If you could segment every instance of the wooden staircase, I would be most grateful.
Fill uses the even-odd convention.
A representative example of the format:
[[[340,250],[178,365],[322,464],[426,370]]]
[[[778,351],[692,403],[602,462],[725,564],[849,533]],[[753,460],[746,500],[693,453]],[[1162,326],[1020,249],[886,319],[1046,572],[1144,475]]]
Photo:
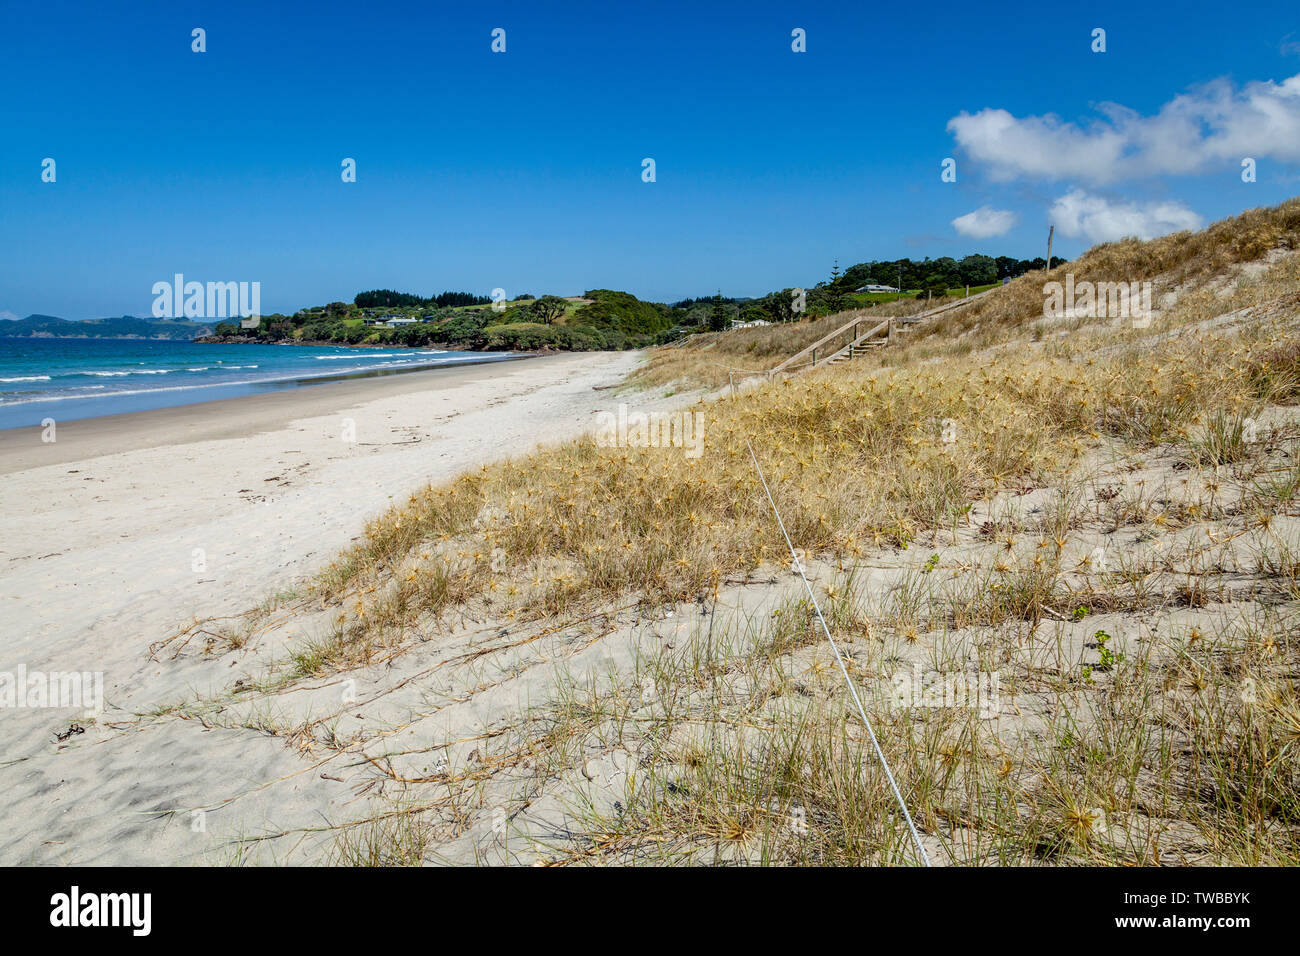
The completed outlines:
[[[990,289],[912,316],[887,319],[864,329],[868,321],[864,312],[856,312],[851,320],[768,371],[769,376],[784,372],[835,365],[891,343],[899,334],[911,331],[913,327],[935,317],[965,306],[994,290]]]
[[[877,347],[892,339],[894,320],[888,319],[870,326],[863,332],[864,321],[860,313],[856,313],[855,318],[774,367],[768,374],[776,374],[793,367],[814,367],[844,360],[872,347]],[[847,334],[850,338],[846,344],[842,341]]]

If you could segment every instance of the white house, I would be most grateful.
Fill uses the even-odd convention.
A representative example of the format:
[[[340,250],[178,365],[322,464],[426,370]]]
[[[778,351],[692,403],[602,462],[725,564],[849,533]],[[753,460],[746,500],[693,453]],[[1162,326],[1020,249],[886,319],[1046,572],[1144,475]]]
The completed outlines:
[[[869,284],[855,290],[859,292],[892,293],[896,293],[900,291],[898,288],[876,284]]]

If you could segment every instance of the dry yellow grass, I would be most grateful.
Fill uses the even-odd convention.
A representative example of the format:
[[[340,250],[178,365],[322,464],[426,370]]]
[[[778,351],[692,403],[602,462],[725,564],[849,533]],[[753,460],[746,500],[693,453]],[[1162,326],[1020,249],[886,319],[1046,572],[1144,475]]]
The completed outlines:
[[[940,667],[966,666],[949,644],[961,634],[983,669],[1001,670],[1026,712],[1008,735],[965,713],[872,712],[918,823],[946,862],[1298,862],[1300,855],[1295,666],[1300,660],[1300,560],[1285,524],[1300,515],[1297,427],[1281,424],[1256,443],[1255,422],[1300,400],[1300,256],[1229,280],[1235,266],[1294,248],[1300,233],[1300,201],[1187,235],[1101,246],[1069,266],[1079,276],[1107,282],[1154,278],[1180,296],[1149,329],[1089,319],[1044,326],[1041,276],[1025,277],[898,348],[703,402],[705,453],[693,459],[677,448],[601,448],[592,438],[567,443],[424,490],[368,526],[362,542],[323,572],[314,594],[337,615],[333,632],[300,654],[299,671],[314,674],[375,661],[409,640],[416,627],[469,609],[476,617],[551,624],[617,605],[709,601],[790,562],[747,452],[754,444],[797,545],[847,575],[823,593],[832,628],[861,643],[850,673],[877,690],[908,654],[925,653]],[[557,688],[557,698],[493,731],[502,752],[485,756],[472,786],[526,765],[536,792],[562,778],[584,744],[639,752],[642,766],[617,814],[591,809],[579,839],[551,848],[552,861],[914,863],[860,729],[845,713],[839,676],[824,658],[809,606],[795,601],[780,615],[690,636],[679,650],[641,661],[635,680],[653,679],[653,701],[633,686]],[[719,335],[657,352],[639,383],[721,384],[707,363],[770,365],[830,330],[833,320]],[[1241,626],[1206,634],[1194,626],[1122,651],[1101,628],[1087,647],[1068,648],[1062,628],[1081,614],[1116,613],[1139,629],[1144,617],[1224,605],[1243,599]],[[400,835],[378,831],[339,851],[346,859],[420,860],[418,806]],[[1090,537],[1129,534],[1158,545],[1107,570],[1089,566]],[[853,569],[871,560],[904,568],[888,596],[864,602]],[[1123,478],[1150,469],[1146,456],[1160,459],[1182,498]],[[951,567],[917,552],[961,544],[985,549]],[[1009,499],[1042,494],[1034,519],[1000,517]],[[1090,478],[1102,458],[1114,487]],[[803,832],[785,826],[797,806]]]
[[[859,314],[868,320],[877,321],[888,316],[911,316],[935,306],[937,302],[904,299],[877,305],[873,308],[841,313],[820,318],[719,332],[698,333],[651,352],[646,363],[630,380],[633,385],[643,388],[654,388],[666,386],[717,388],[731,383],[730,371],[738,382],[750,374],[765,371],[823,337]]]
[[[1197,232],[1181,232],[1150,241],[1132,239],[1100,244],[1077,259],[1046,272],[1033,272],[1012,281],[1009,285],[965,310],[942,316],[930,331],[950,342],[960,335],[978,329],[982,334],[977,344],[987,344],[1023,325],[1027,318],[1042,315],[1044,282],[1061,281],[1071,272],[1077,281],[1129,282],[1158,280],[1157,293],[1196,284],[1224,274],[1231,266],[1259,259],[1272,251],[1295,249],[1300,238],[1300,199],[1293,199],[1276,207],[1250,210]]]
[[[1300,241],[1300,199],[1293,199],[1277,207],[1251,210],[1197,232],[1182,232],[1146,242],[1134,239],[1098,245],[1079,258],[1051,270],[1030,272],[968,306],[931,319],[914,330],[904,362],[957,354],[994,345],[1021,330],[1043,314],[1043,284],[1073,274],[1076,281],[1155,282],[1157,295],[1218,277],[1235,265],[1254,261],[1274,251],[1294,249]],[[717,388],[729,384],[729,369],[739,381],[745,374],[766,371],[849,319],[848,313],[813,321],[695,336],[655,352],[632,380],[637,385]],[[913,315],[931,304],[904,300],[876,307],[868,316]],[[867,365],[896,364],[898,352],[890,350],[866,357]],[[1182,321],[1192,320],[1185,305],[1178,310]],[[1213,296],[1204,296],[1213,315],[1217,303]]]
[[[1201,332],[1132,347],[1133,331],[1096,331],[1111,344],[1091,357],[1074,353],[1093,345],[1085,336],[1052,350],[1008,350],[992,365],[986,356],[967,353],[937,361],[910,361],[907,349],[893,355],[898,367],[871,370],[868,360],[808,374],[698,406],[705,420],[705,452],[694,461],[677,448],[600,448],[592,438],[576,441],[427,489],[367,527],[364,542],[325,572],[320,594],[339,605],[339,627],[329,657],[364,660],[376,648],[399,642],[413,621],[468,601],[482,602],[500,613],[542,617],[630,594],[657,603],[708,594],[721,580],[782,559],[782,547],[745,447],[753,442],[789,515],[791,535],[809,550],[852,556],[873,545],[904,546],[919,534],[960,524],[972,505],[1005,488],[1053,484],[1104,434],[1147,445],[1183,438],[1208,415],[1224,410],[1240,416],[1295,395],[1300,357],[1290,331],[1261,328],[1251,335]]]

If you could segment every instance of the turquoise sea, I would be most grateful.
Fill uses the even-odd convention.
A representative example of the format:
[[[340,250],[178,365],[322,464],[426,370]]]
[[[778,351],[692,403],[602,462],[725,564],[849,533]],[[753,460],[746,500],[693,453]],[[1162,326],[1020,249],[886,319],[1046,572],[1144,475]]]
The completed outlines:
[[[201,402],[287,388],[326,383],[343,378],[389,374],[461,364],[502,361],[520,357],[514,354],[390,348],[370,349],[277,345],[226,345],[154,340],[0,338],[0,429],[38,425],[46,418],[62,421]]]

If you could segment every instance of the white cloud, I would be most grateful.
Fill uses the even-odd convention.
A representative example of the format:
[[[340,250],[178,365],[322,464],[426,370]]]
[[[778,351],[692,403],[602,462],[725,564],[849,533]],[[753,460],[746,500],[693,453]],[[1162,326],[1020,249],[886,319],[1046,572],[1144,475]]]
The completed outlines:
[[[981,239],[1004,235],[1019,221],[1017,215],[1009,210],[994,209],[986,205],[950,221],[953,228],[961,235]]]
[[[1055,201],[1050,210],[1050,220],[1063,235],[1070,236],[1083,236],[1093,242],[1103,242],[1131,236],[1148,239],[1178,231],[1199,229],[1203,224],[1200,216],[1178,201],[1165,201],[1144,203],[1110,200],[1075,188]]]
[[[1243,157],[1268,158],[1290,163],[1300,162],[1300,77],[1300,73],[1281,82],[1255,81],[1237,89],[1226,79],[1217,80],[1175,97],[1149,117],[1116,103],[1102,103],[1096,107],[1101,116],[1084,125],[1067,122],[1052,114],[1019,118],[1002,109],[987,108],[970,115],[963,111],[946,125],[958,144],[973,159],[988,166],[990,177],[1003,180],[1024,177],[1054,180],[1074,179],[1100,184],[1153,176],[1193,174],[1218,166],[1237,166]]]
[[[10,311],[4,310],[0,312],[0,320],[17,320],[20,318]]]

